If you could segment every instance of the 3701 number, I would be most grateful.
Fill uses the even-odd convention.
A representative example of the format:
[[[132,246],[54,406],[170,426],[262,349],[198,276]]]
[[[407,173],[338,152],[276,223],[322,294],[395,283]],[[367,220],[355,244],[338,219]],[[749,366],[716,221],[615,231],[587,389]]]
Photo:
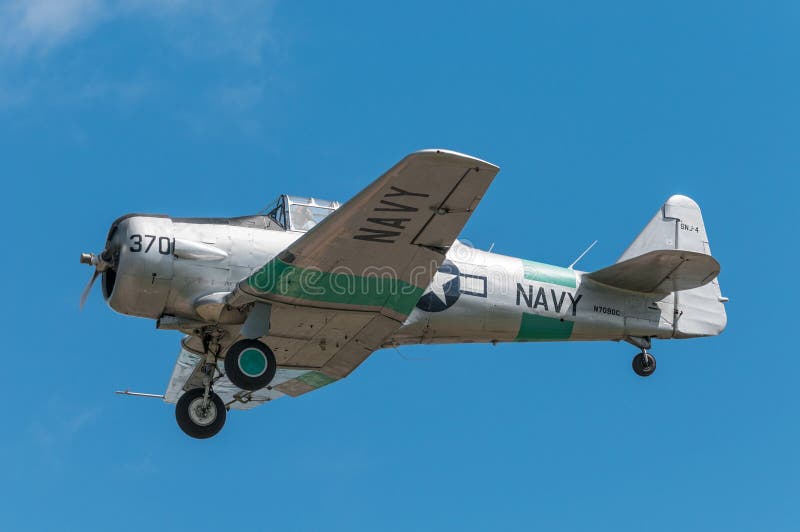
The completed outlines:
[[[167,237],[158,237],[154,235],[146,235],[134,234],[130,236],[132,244],[129,248],[131,252],[149,252],[157,239],[158,243],[157,248],[160,254],[168,255],[171,251],[172,241]]]

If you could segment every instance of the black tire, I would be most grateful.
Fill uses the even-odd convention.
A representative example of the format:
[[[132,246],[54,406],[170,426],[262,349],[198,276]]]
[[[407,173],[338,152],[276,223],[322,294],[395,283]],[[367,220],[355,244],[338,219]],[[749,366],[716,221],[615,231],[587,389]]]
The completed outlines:
[[[197,418],[203,417],[196,412],[193,414],[190,409],[202,406],[203,388],[195,388],[184,393],[179,399],[176,405],[176,419],[179,426],[184,433],[191,437],[199,439],[204,439],[209,438],[217,434],[222,428],[226,420],[226,408],[221,398],[216,393],[210,392],[210,403],[209,408],[213,410],[214,414],[212,419],[207,423],[198,423]]]
[[[260,341],[251,339],[236,341],[228,350],[224,360],[226,375],[233,385],[244,390],[254,391],[264,388],[273,380],[277,369],[276,357],[269,347]]]
[[[651,353],[639,353],[632,359],[632,368],[636,374],[642,377],[646,377],[652,375],[656,369],[656,359]]]

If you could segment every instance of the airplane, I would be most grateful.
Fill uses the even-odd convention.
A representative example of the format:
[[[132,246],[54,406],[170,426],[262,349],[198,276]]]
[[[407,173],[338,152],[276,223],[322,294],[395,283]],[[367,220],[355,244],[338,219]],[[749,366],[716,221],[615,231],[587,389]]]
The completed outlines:
[[[119,313],[156,320],[156,329],[181,331],[185,337],[164,395],[117,392],[157,397],[174,404],[177,424],[189,437],[210,438],[222,429],[229,409],[246,410],[287,395],[295,398],[346,377],[377,349],[412,344],[484,343],[554,341],[626,341],[639,349],[631,364],[636,374],[647,378],[656,370],[656,359],[650,351],[653,339],[680,339],[719,335],[728,323],[718,280],[721,265],[712,257],[700,207],[687,196],[675,195],[667,200],[615,264],[590,272],[491,253],[469,246],[457,238],[500,168],[474,157],[440,148],[413,152],[344,204],[314,198],[283,195],[263,214],[230,218],[174,218],[164,215],[127,214],[112,222],[102,253],[81,255],[81,262],[95,267],[81,300],[81,308],[98,276],[106,304]]]

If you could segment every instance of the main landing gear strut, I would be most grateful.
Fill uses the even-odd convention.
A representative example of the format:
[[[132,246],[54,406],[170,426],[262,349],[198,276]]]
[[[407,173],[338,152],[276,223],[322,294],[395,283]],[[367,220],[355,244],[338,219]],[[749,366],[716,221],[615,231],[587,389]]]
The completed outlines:
[[[647,377],[653,374],[656,369],[656,360],[654,356],[647,351],[651,348],[651,341],[649,337],[630,337],[625,340],[633,345],[640,348],[641,352],[639,354],[635,355],[632,361],[632,367],[635,373],[642,377]]]
[[[218,341],[218,335],[212,333],[204,336],[204,343],[205,360],[201,368],[203,375],[203,387],[191,389],[183,394],[176,403],[176,419],[179,426],[188,436],[200,439],[210,438],[218,433],[225,424],[227,408],[223,401],[213,390],[213,383],[218,379],[217,358],[220,348]]]

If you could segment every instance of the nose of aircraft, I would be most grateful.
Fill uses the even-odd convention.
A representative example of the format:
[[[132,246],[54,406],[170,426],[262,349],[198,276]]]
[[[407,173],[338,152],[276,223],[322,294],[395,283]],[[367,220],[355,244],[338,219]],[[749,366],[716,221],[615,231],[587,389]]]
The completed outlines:
[[[115,238],[116,228],[116,222],[109,231],[105,249],[100,253],[96,255],[93,253],[81,253],[80,258],[80,263],[89,265],[94,267],[94,271],[80,298],[80,310],[84,307],[85,303],[98,276],[104,273],[104,281],[109,275],[113,277],[117,266],[118,256],[118,245]],[[104,297],[108,297],[106,288],[104,285]],[[111,284],[113,288],[113,279]]]

